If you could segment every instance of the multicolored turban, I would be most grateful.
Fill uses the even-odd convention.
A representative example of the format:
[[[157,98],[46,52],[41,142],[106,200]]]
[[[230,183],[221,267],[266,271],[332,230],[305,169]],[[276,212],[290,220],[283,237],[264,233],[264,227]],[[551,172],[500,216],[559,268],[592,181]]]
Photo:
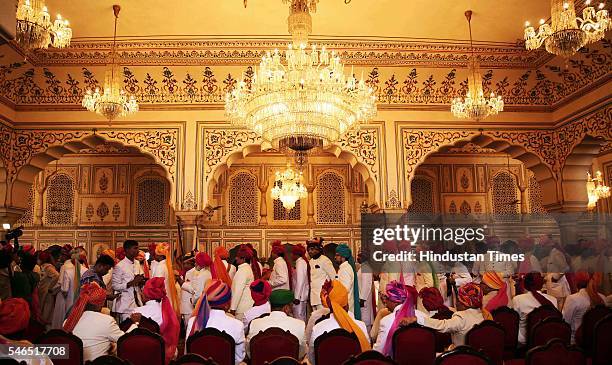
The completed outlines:
[[[307,248],[312,248],[310,247],[318,248],[322,250],[323,248],[324,237],[316,237],[306,241]]]
[[[79,297],[73,306],[69,314],[63,327],[64,331],[71,333],[79,321],[88,303],[99,307],[103,306],[106,300],[106,290],[100,287],[97,282],[93,282],[82,285],[80,292]]]
[[[211,266],[213,262],[210,256],[205,252],[198,252],[195,257],[195,261],[197,266],[202,267],[209,267]]]
[[[482,308],[482,292],[480,288],[477,284],[470,282],[458,288],[458,298],[459,302],[469,308]]]
[[[0,335],[10,335],[25,330],[28,326],[30,319],[30,311],[28,303],[24,298],[10,298],[0,302]]]
[[[271,285],[266,281],[259,279],[254,281],[250,284],[250,288],[251,296],[254,301],[254,306],[258,306],[262,305],[267,302],[270,297],[272,290]]]
[[[361,351],[367,351],[371,349],[370,342],[356,322],[353,320],[344,308],[348,305],[348,291],[339,280],[334,280],[332,281],[326,281],[322,287],[321,294],[322,303],[325,307],[330,309],[334,316],[340,327],[351,333],[355,333],[360,343]]]
[[[400,282],[393,280],[386,285],[385,292],[389,301],[400,304],[402,305],[401,309],[396,312],[394,320],[389,330],[383,351],[385,355],[390,356],[392,351],[392,343],[393,335],[399,326],[401,320],[407,317],[415,317],[416,289],[412,292],[409,287]]]
[[[161,300],[162,322],[160,329],[160,333],[165,340],[166,352],[166,364],[174,356],[178,343],[180,327],[176,314],[167,295],[165,287],[165,278],[161,277],[153,277],[147,281],[143,289],[143,294],[150,300]]]
[[[161,256],[168,256],[170,248],[169,244],[165,242],[164,242],[156,245],[155,252],[156,255]]]
[[[193,316],[195,317],[191,331],[189,335],[192,335],[205,328],[206,328],[208,321],[210,317],[211,307],[219,307],[231,301],[231,289],[227,284],[222,281],[217,279],[214,279],[209,281],[198,301],[193,312]]]

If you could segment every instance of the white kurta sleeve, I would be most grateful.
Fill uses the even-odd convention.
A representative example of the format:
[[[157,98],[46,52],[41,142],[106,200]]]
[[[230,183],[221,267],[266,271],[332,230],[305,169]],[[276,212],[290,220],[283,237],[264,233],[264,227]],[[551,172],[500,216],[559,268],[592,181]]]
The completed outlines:
[[[308,285],[308,280],[307,275],[308,273],[307,264],[304,260],[300,260],[296,262],[295,283],[294,291],[296,294],[296,299],[303,300],[308,299],[307,290],[306,286]]]
[[[353,288],[354,282],[354,276],[350,266],[348,265],[341,265],[341,266],[338,272],[338,279],[347,290],[349,291]],[[348,298],[351,300],[353,299]]]
[[[330,280],[334,280],[336,277],[336,271],[334,267],[332,262],[326,257],[321,261],[321,266],[324,271],[328,277],[327,279]]]
[[[437,330],[443,333],[451,333],[459,331],[460,329],[464,327],[464,319],[460,316],[454,315],[449,319],[441,320],[435,319],[428,317],[424,319],[424,326]]]
[[[375,343],[374,344],[372,349],[379,352],[383,353],[384,348],[386,343],[387,336],[390,328],[389,328],[393,321],[388,322],[390,321],[381,320],[380,322],[378,335]]]
[[[128,290],[126,276],[123,267],[117,265],[113,271],[112,280],[111,278],[113,290],[118,291],[124,292]]]
[[[367,300],[370,298],[371,294],[373,280],[373,276],[371,272],[363,272],[363,270],[360,274],[361,280],[359,283],[359,296],[361,300]]]

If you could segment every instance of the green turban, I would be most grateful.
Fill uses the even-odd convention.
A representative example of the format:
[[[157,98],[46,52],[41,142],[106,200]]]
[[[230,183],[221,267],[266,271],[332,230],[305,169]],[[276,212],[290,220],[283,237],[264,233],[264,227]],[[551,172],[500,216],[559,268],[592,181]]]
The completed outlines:
[[[277,289],[272,291],[269,299],[272,307],[282,307],[293,302],[294,300],[294,295],[291,290],[283,289]]]
[[[352,268],[354,275],[353,299],[354,303],[354,314],[356,319],[360,320],[361,318],[360,302],[358,282],[357,271],[354,259],[350,248],[347,244],[341,243],[336,248],[336,254],[337,254],[345,258]]]

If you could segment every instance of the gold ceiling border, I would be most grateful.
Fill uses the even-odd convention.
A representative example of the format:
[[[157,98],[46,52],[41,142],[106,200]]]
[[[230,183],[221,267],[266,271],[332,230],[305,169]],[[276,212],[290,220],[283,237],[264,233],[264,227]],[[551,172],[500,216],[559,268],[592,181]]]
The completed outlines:
[[[251,65],[259,61],[266,51],[277,49],[284,50],[288,41],[282,39],[206,40],[171,40],[139,39],[137,40],[119,40],[118,45],[118,63],[129,66],[158,65],[174,66],[179,65]],[[459,41],[442,41],[434,39],[403,40],[343,39],[315,38],[312,42],[335,50],[346,65],[365,66],[395,66],[466,67],[470,52],[468,43]],[[27,58],[35,67],[45,67],[55,65],[89,66],[106,64],[111,43],[108,39],[98,41],[75,41],[66,49],[50,49],[28,53]],[[481,56],[482,67],[514,69],[522,69],[538,67],[552,59],[551,55],[541,50],[527,51],[522,44],[479,42],[474,46]],[[16,45],[12,45],[16,51],[25,55]]]

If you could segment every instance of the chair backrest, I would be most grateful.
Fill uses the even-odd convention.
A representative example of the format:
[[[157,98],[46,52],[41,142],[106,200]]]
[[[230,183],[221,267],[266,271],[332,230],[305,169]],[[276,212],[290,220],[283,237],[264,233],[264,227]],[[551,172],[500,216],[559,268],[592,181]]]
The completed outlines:
[[[132,331],[121,336],[117,343],[117,356],[128,361],[134,365],[154,365],[158,364],[163,365],[165,360],[165,346],[164,341],[160,335],[145,329],[137,328]]]
[[[472,327],[466,335],[466,344],[487,355],[494,365],[503,365],[504,355],[505,332],[502,326],[496,322],[490,320],[486,320]]]
[[[545,319],[553,317],[554,318],[562,318],[561,312],[555,307],[551,305],[544,305],[532,310],[527,316],[526,327],[526,331],[527,343],[529,343],[529,337],[531,336],[531,332],[537,323]]]
[[[493,320],[501,325],[505,332],[505,339],[504,344],[506,352],[514,352],[518,345],[518,336],[520,320],[520,315],[514,310],[506,306],[502,306],[494,310],[492,313]]]
[[[608,315],[612,313],[612,309],[609,308],[604,305],[598,305],[591,308],[584,314],[580,328],[580,336],[577,333],[576,340],[587,353],[592,353],[593,349],[593,339],[595,326],[597,322],[604,318]]]
[[[91,361],[87,361],[85,365],[130,365],[130,362],[129,362],[118,357],[113,355],[103,355]]]
[[[436,332],[429,328],[421,326],[415,323],[410,324],[410,325],[398,328],[393,335],[392,344],[392,349],[393,359],[400,364],[428,365],[432,364],[436,356]]]
[[[170,365],[218,365],[215,361],[211,359],[207,359],[197,354],[187,353],[180,357],[175,360],[170,361]]]
[[[270,362],[280,357],[292,357],[297,359],[299,356],[299,342],[298,338],[289,332],[281,329],[282,328],[271,327],[255,335],[250,342],[250,353],[251,365],[262,365],[266,362]]]
[[[140,328],[146,329],[154,333],[160,334],[160,329],[159,324],[150,318],[142,316],[140,322],[138,326]],[[129,318],[125,320],[119,325],[119,326],[122,331],[126,332],[133,323],[133,321]]]
[[[586,365],[586,356],[580,349],[574,346],[570,346],[559,339],[553,339],[545,345],[533,348],[527,352],[525,363],[527,365]]]
[[[57,365],[79,365],[83,364],[84,355],[83,354],[83,344],[81,339],[73,334],[65,332],[64,330],[58,329],[53,329],[37,337],[35,344],[54,345],[68,345],[68,351],[69,355],[67,359],[54,359],[53,363]]]
[[[530,349],[537,346],[541,346],[546,344],[553,339],[558,339],[569,345],[571,338],[571,327],[563,319],[551,317],[552,318],[546,318],[535,325],[529,337],[528,344],[528,348]]]
[[[599,365],[608,364],[612,356],[612,314],[609,314],[598,322],[595,326],[593,340],[593,348],[592,365]]]
[[[235,362],[235,340],[228,334],[215,328],[204,328],[204,329],[187,338],[187,352],[198,354],[205,358],[210,358],[220,365],[233,365]]]
[[[266,362],[265,365],[301,365],[301,363],[299,360],[289,357],[280,357],[270,362]]]
[[[452,337],[450,333],[446,333],[435,331],[436,352],[439,353],[444,352],[452,343]],[[452,313],[438,312],[431,317],[434,319],[438,319],[442,320],[445,319],[449,319],[452,317]]]
[[[352,356],[361,353],[361,348],[356,335],[340,328],[324,333],[315,340],[314,344],[315,348],[315,365],[341,365]]]
[[[353,356],[342,365],[396,365],[399,364],[389,357],[385,356],[379,352],[374,350],[370,350],[361,353],[357,355]]]
[[[435,365],[492,365],[491,360],[487,356],[471,347],[467,346],[459,346],[454,349],[450,351],[444,353],[435,359]]]

